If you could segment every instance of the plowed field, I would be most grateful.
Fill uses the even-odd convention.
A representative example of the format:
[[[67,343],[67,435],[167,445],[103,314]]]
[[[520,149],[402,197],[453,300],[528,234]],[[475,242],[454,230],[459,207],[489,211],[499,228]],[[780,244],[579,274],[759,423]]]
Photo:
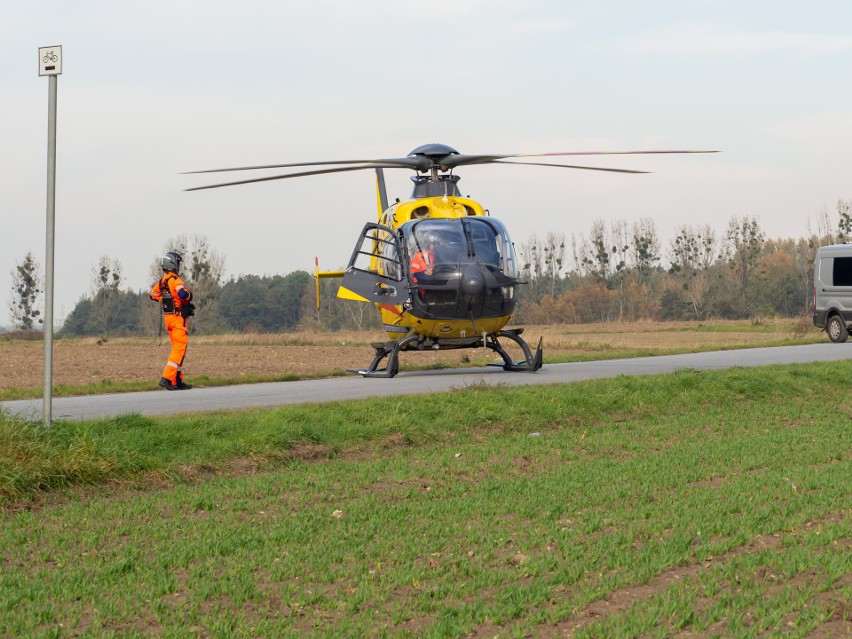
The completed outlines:
[[[385,340],[382,332],[302,333],[270,335],[191,336],[184,369],[188,382],[194,377],[234,378],[292,373],[300,375],[325,375],[368,365],[374,355],[371,343]],[[543,336],[545,357],[613,351],[719,348],[777,343],[794,337],[795,327],[791,320],[755,326],[747,322],[679,323],[642,322],[633,324],[618,323],[527,327],[524,336],[532,346]],[[81,385],[111,381],[158,381],[170,349],[167,338],[111,338],[101,344],[96,338],[54,340],[53,371],[55,384]],[[5,339],[0,336],[0,389],[41,387],[43,380],[43,342]],[[498,359],[491,351],[466,349],[452,351],[403,353],[400,359],[401,367],[462,366],[470,362],[480,365]]]

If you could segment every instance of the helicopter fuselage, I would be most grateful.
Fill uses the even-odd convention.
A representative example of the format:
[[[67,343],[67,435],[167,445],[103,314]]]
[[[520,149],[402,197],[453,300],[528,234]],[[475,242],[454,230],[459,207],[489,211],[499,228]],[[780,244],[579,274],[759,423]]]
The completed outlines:
[[[426,340],[431,348],[459,348],[468,347],[499,331],[509,322],[515,307],[515,287],[520,283],[514,247],[505,226],[474,200],[456,195],[431,195],[396,203],[383,212],[378,223],[366,225],[342,282],[339,295],[345,298],[372,301],[380,311],[385,331],[391,341],[417,334],[419,344]]]

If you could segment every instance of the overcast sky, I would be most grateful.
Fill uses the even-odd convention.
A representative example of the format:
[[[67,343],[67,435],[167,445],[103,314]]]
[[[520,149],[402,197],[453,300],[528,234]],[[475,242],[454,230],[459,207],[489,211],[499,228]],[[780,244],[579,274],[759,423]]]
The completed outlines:
[[[572,163],[649,170],[650,176],[511,166],[462,167],[460,188],[505,222],[517,244],[548,231],[587,235],[594,219],[635,221],[652,216],[665,244],[681,225],[709,224],[721,234],[733,216],[756,216],[769,237],[804,237],[821,212],[852,196],[848,153],[852,136],[852,2],[836,1],[633,0],[435,0],[417,3],[391,0],[106,1],[0,0],[0,325],[9,323],[10,272],[30,249],[44,266],[48,79],[37,75],[38,46],[63,45],[64,67],[58,82],[58,125],[55,314],[61,320],[91,285],[92,269],[102,254],[121,261],[129,289],[148,288],[150,265],[172,236],[201,233],[225,256],[227,275],[284,273],[313,267],[314,256],[329,270],[345,265],[360,227],[377,216],[372,172],[346,173],[189,193],[182,190],[218,179],[178,174],[189,170],[272,163],[402,156],[421,144],[440,141],[468,154],[594,150],[719,149],[720,154],[572,159]],[[409,171],[388,175],[390,198],[410,196]]]

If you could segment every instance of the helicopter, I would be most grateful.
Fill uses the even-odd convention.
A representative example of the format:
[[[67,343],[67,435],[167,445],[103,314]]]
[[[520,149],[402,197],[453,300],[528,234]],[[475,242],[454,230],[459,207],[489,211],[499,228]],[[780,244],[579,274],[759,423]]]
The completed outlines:
[[[705,153],[716,151],[663,150],[651,151],[584,151],[545,153],[465,155],[444,144],[435,143],[418,146],[403,158],[306,162],[192,171],[186,173],[194,174],[304,167],[328,167],[187,188],[192,191],[324,174],[371,169],[375,171],[378,207],[378,221],[364,224],[345,271],[319,271],[318,260],[314,262],[318,309],[321,278],[341,278],[337,297],[374,304],[380,312],[387,340],[373,343],[374,357],[366,368],[348,369],[365,377],[395,378],[399,370],[399,354],[403,351],[489,348],[503,360],[491,363],[508,371],[535,372],[542,367],[542,337],[534,352],[522,336],[523,327],[507,328],[515,309],[517,287],[524,284],[514,246],[506,226],[477,201],[461,195],[454,169],[463,165],[516,164],[637,174],[645,171],[514,160],[533,157]],[[389,205],[383,171],[387,169],[414,170],[412,197]],[[501,342],[513,342],[523,354],[523,359],[514,360]]]

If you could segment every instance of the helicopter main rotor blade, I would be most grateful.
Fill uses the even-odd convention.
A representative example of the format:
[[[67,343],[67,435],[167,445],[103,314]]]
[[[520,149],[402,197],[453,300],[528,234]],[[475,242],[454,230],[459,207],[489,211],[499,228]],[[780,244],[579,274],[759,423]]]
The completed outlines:
[[[647,171],[609,168],[584,166],[549,163],[529,162],[521,162],[502,160],[496,160],[491,162],[494,164],[510,164],[517,165],[540,166],[575,169],[601,171],[634,174],[647,174],[652,172]]]
[[[312,171],[308,171],[282,175],[263,177],[209,185],[185,189],[185,191],[194,191],[245,184],[307,176],[341,172],[355,171],[367,169],[384,168],[401,168],[396,165],[380,164],[368,164],[351,167],[344,167]]]
[[[566,152],[536,153],[472,155],[449,155],[441,159],[438,163],[448,168],[464,165],[491,163],[508,158],[529,157],[579,156],[593,155],[628,155],[651,154],[673,154],[696,153],[718,153],[714,150],[639,150],[637,151],[588,151]]]
[[[322,161],[233,167],[184,172],[180,174],[197,174],[315,166],[356,165],[349,170],[358,170],[362,168],[407,168],[421,172],[425,172],[437,167],[449,169],[464,165],[495,163],[509,158],[536,157],[614,155],[708,153],[719,152],[712,150],[641,150],[639,151],[591,151],[507,154],[492,154],[466,155],[453,153],[443,157],[420,155],[398,158],[355,160]],[[293,174],[299,176],[318,174],[311,172]],[[247,183],[241,181],[228,184],[236,184]],[[271,179],[281,179],[288,176],[276,177]],[[252,181],[264,181],[265,178]],[[324,172],[335,172],[331,169]]]
[[[194,191],[261,182],[331,173],[355,171],[367,169],[388,168],[414,168],[409,166],[381,163],[383,164],[360,164],[356,166],[325,169],[313,171],[306,171],[288,174],[249,179],[189,188],[184,191]],[[491,159],[473,163],[515,164],[519,165],[542,166],[624,173],[644,174],[649,172],[645,171],[572,165],[549,163],[519,162],[507,160]],[[204,173],[224,171],[239,170],[235,168],[192,172],[189,173]],[[284,166],[309,166],[322,163],[304,163]]]
[[[427,145],[414,150],[408,157],[367,160],[353,160],[321,161],[224,168],[184,172],[184,174],[196,174],[301,167],[343,165],[352,165],[333,168],[248,179],[190,188],[185,191],[192,191],[322,174],[362,170],[366,169],[405,168],[421,172],[449,171],[458,166],[495,163],[514,164],[523,164],[624,173],[648,173],[644,171],[548,163],[514,162],[508,158],[519,158],[575,156],[708,153],[718,153],[714,150],[647,150],[625,151],[589,151],[534,153],[464,155],[445,145]]]
[[[202,170],[183,172],[179,174],[197,174],[223,172],[256,170],[309,166],[342,165],[340,164],[381,164],[383,168],[390,168],[394,167],[415,169],[424,163],[417,158],[392,158],[389,159],[353,160],[331,161],[325,161],[279,164],[238,167]],[[366,166],[362,168],[372,168]]]

